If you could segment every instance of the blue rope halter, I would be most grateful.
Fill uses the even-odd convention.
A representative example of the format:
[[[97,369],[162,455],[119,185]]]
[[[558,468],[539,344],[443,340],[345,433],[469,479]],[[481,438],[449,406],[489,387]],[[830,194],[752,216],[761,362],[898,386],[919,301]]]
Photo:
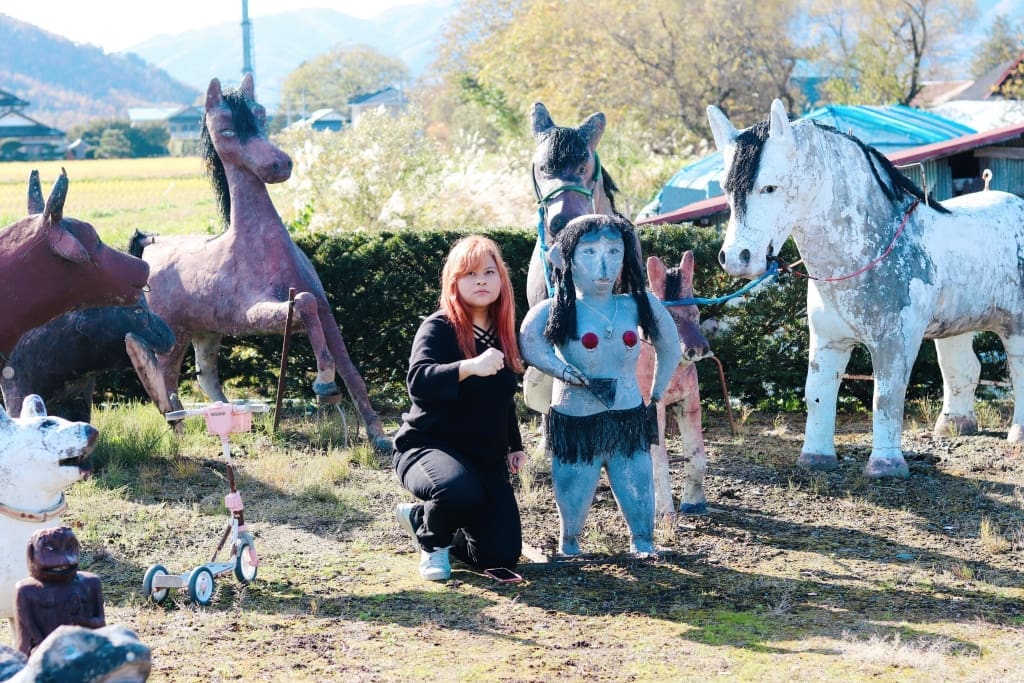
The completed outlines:
[[[545,228],[545,216],[547,204],[561,194],[565,192],[575,192],[583,195],[591,199],[592,210],[596,210],[593,197],[596,188],[602,177],[602,169],[598,153],[594,151],[595,171],[592,179],[594,183],[594,191],[584,186],[569,184],[559,186],[542,196],[536,180],[535,169],[531,164],[531,177],[537,199],[538,211],[538,219],[537,232],[544,277],[547,293],[549,298],[553,297],[555,293],[547,257],[549,249],[546,239]]]
[[[777,278],[779,273],[779,263],[773,259],[769,264],[767,271],[760,277],[748,283],[736,291],[730,294],[712,298],[698,297],[691,297],[675,300],[661,302],[665,306],[698,305],[711,305],[725,302],[744,295],[756,287],[769,278]]]

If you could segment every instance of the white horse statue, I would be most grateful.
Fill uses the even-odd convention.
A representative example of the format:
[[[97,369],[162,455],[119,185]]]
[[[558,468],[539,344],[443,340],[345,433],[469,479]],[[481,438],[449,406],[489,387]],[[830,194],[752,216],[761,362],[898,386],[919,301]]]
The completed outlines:
[[[864,472],[868,477],[909,476],[900,445],[905,396],[911,369],[923,339],[935,339],[944,385],[943,407],[935,431],[976,432],[974,394],[981,367],[971,345],[975,331],[990,330],[1001,336],[1014,384],[1014,415],[1007,439],[1016,442],[1024,438],[1024,200],[1005,192],[987,191],[957,197],[939,204],[931,201],[879,152],[851,136],[809,120],[791,122],[780,100],[772,102],[769,120],[739,132],[716,106],[707,107],[716,146],[723,152],[727,173],[724,187],[732,213],[718,260],[730,275],[753,278],[763,273],[792,233],[808,273],[809,366],[805,390],[808,415],[799,466],[825,470],[837,466],[834,438],[837,393],[854,344],[863,344],[869,351],[874,371],[873,448]]]

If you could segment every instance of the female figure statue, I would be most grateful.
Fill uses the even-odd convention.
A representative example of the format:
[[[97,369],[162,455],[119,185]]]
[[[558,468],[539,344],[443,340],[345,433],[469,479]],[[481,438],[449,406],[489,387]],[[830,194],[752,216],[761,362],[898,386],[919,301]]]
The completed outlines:
[[[561,523],[559,552],[565,555],[580,554],[579,537],[595,493],[602,467],[606,470],[613,493],[631,533],[631,551],[640,555],[654,555],[654,496],[650,444],[658,441],[654,405],[663,394],[682,355],[671,316],[658,299],[645,290],[643,269],[632,224],[622,216],[587,215],[572,219],[558,235],[550,253],[556,295],[535,305],[526,316],[520,329],[520,345],[524,361],[554,378],[553,400],[546,421],[546,448],[552,459],[552,480]],[[642,343],[652,343],[656,358],[650,405],[645,405],[635,372]]]

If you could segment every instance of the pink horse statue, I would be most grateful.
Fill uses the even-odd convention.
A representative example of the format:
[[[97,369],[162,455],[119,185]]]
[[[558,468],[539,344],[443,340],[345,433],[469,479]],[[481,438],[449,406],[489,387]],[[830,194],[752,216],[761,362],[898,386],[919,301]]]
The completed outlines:
[[[698,308],[692,304],[684,305],[672,303],[693,297],[694,252],[687,250],[682,256],[678,268],[667,269],[659,257],[651,256],[646,260],[650,290],[665,306],[675,323],[682,352],[681,360],[657,408],[659,443],[651,448],[655,486],[655,511],[658,516],[674,516],[674,510],[666,444],[666,405],[671,407],[682,440],[683,486],[679,511],[685,514],[706,514],[707,506],[703,483],[706,469],[706,457],[701,422],[702,418],[698,379],[695,362],[710,355],[710,346],[700,331]],[[637,375],[646,401],[650,399],[650,388],[653,384],[655,354],[649,344],[643,344],[637,368]]]
[[[202,149],[227,229],[213,238],[203,235],[161,237],[145,248],[143,256],[152,268],[150,308],[169,324],[178,339],[171,351],[158,357],[164,385],[173,391],[178,384],[183,357],[190,342],[194,346],[199,385],[211,401],[225,401],[216,361],[223,335],[282,335],[288,316],[288,289],[296,288],[294,332],[305,331],[316,356],[317,372],[312,391],[320,397],[338,394],[335,374],[340,376],[361,417],[373,447],[385,452],[392,447],[368,398],[366,385],[350,358],[322,284],[310,260],[293,242],[270,198],[265,184],[287,181],[293,168],[290,157],[266,138],[264,107],[255,102],[253,78],[247,73],[238,89],[223,92],[218,78],[212,79],[207,90],[202,133]],[[165,413],[171,406],[163,389],[147,385],[147,390]]]
[[[29,215],[0,230],[0,298],[3,313],[0,317],[0,362],[5,366],[7,357],[24,333],[67,311],[84,307],[135,303],[146,284],[149,271],[146,262],[105,246],[91,224],[62,215],[69,184],[63,169],[44,205],[38,172],[30,173],[28,196]],[[6,368],[5,373],[16,372],[17,368]]]

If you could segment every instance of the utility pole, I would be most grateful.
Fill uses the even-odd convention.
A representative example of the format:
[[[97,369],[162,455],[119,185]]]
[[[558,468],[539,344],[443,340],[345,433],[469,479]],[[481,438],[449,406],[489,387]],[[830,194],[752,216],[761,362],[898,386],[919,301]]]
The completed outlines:
[[[242,0],[242,23],[243,57],[242,76],[253,73],[251,25],[248,14],[248,0]]]

